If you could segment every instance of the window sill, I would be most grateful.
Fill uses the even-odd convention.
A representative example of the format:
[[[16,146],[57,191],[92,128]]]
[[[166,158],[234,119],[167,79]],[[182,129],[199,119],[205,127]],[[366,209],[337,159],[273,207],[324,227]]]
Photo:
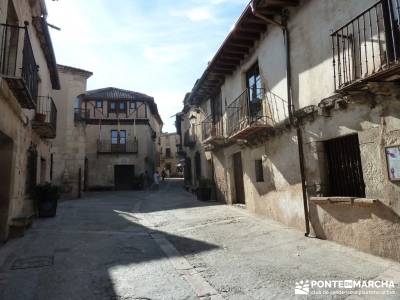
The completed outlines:
[[[357,205],[357,204],[365,206],[366,205],[373,205],[378,203],[380,201],[377,199],[366,198],[346,197],[310,197],[310,201],[315,204],[318,205],[332,204],[335,205]]]

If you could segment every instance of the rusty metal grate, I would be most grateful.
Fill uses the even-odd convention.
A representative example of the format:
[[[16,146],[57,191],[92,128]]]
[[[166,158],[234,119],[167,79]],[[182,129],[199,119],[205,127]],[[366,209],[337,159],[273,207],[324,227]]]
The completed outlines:
[[[359,135],[355,134],[329,140],[324,142],[325,149],[327,157],[329,184],[329,191],[327,196],[338,196],[361,197],[365,197],[365,184],[364,184],[358,136]]]
[[[18,259],[14,261],[10,268],[12,270],[24,269],[39,268],[51,266],[54,264],[54,256],[34,256],[36,257],[31,257]]]

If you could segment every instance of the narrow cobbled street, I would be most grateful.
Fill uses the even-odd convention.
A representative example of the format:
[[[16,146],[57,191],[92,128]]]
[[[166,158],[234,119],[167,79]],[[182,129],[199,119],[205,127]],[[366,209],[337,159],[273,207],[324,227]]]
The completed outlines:
[[[159,191],[98,192],[86,194],[83,199],[61,202],[56,219],[38,219],[23,238],[12,240],[0,249],[0,299],[213,299],[289,299],[302,296],[294,296],[295,281],[315,279],[319,280],[374,279],[394,280],[398,284],[400,276],[399,264],[350,249],[331,242],[304,237],[302,232],[287,228],[272,221],[255,217],[242,208],[207,202],[200,202],[182,188],[182,181],[171,179],[162,183]],[[350,296],[337,295],[329,297],[343,299]],[[347,299],[365,299],[354,295]],[[370,299],[376,299],[380,297],[369,295]],[[328,297],[314,295],[315,299]],[[397,297],[385,295],[384,299]]]

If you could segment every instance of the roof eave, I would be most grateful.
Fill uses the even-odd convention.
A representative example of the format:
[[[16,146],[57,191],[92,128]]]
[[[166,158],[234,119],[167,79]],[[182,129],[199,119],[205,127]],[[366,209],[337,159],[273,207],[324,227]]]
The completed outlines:
[[[46,60],[47,66],[49,70],[52,87],[55,90],[59,90],[61,86],[60,85],[60,81],[58,73],[56,59],[53,46],[48,27],[45,17],[33,17],[32,22],[35,28],[38,35],[40,44],[44,54]]]

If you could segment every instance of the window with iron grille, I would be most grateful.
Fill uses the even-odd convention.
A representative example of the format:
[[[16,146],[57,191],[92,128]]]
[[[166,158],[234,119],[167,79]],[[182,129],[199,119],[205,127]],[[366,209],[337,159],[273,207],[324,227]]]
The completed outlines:
[[[261,159],[257,159],[259,160],[255,160],[255,168],[256,182],[264,182],[263,168],[262,161]]]
[[[365,197],[365,186],[363,176],[359,143],[358,135],[354,134],[325,141],[324,145],[327,163],[328,187],[326,196],[337,196],[360,197]]]

